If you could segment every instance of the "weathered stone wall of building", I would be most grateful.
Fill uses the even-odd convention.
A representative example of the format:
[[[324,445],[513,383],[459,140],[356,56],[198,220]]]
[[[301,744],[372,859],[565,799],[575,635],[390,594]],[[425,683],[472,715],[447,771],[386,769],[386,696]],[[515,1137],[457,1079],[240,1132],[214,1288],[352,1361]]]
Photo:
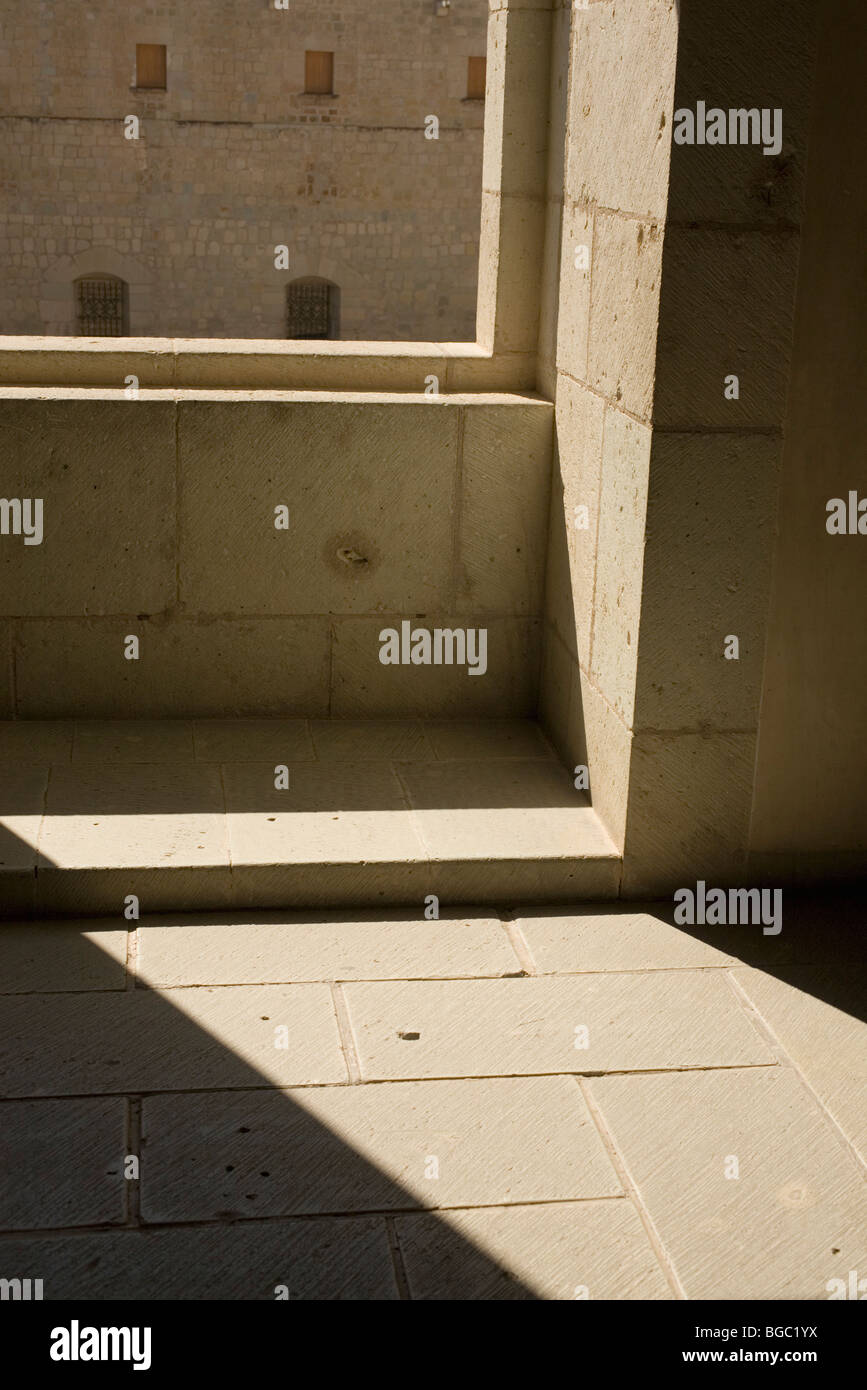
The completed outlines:
[[[825,0],[818,23],[818,57],[807,168],[806,207],[799,271],[791,388],[784,431],[779,516],[767,640],[750,839],[751,859],[765,875],[809,877],[863,876],[867,859],[867,633],[862,612],[867,589],[867,535],[828,532],[828,501],[855,492],[862,506],[867,495],[864,442],[867,419],[867,364],[863,228],[867,220],[867,186],[852,173],[863,165],[863,133],[867,116],[863,63],[867,18],[859,0]]]
[[[129,333],[144,336],[285,337],[285,286],[296,277],[320,276],[340,286],[341,338],[474,339],[484,103],[467,99],[467,59],[486,54],[486,0],[455,0],[447,17],[437,17],[434,0],[390,0],[375,8],[342,0],[298,4],[281,11],[262,0],[220,0],[201,6],[149,2],[128,10],[103,0],[87,3],[16,5],[4,0],[0,84],[4,210],[0,227],[2,333],[75,333],[72,281],[82,273],[117,274],[129,284]],[[134,89],[136,43],[167,45],[167,90],[161,93]],[[306,50],[334,52],[334,97],[304,94],[304,55]],[[139,139],[125,138],[124,117],[140,118]],[[275,246],[288,247],[288,268],[275,269]],[[439,139],[425,138],[425,121],[437,117]]]
[[[0,718],[288,715],[364,718],[421,714],[449,717],[529,715],[535,708],[553,410],[550,403],[520,395],[147,391],[129,400],[123,390],[57,391],[0,401],[6,498],[41,500],[42,532],[35,544],[8,522],[0,550]],[[381,633],[408,620],[414,629],[473,632],[465,641],[485,644],[485,669],[473,674],[467,661],[383,663]],[[130,636],[139,642],[138,656],[127,654]]]
[[[625,842],[633,742],[662,246],[669,172],[671,115],[677,53],[678,15],[672,0],[651,0],[637,8],[604,1],[583,12],[561,4],[554,10],[547,227],[539,343],[539,384],[556,401],[557,451],[551,502],[542,698],[542,718],[569,764],[589,766],[591,801],[619,846]]]
[[[750,873],[750,832],[787,392],[789,386],[816,15],[806,0],[768,0],[759,14],[750,0],[651,1],[636,7],[600,0],[571,14],[571,34],[556,12],[552,113],[565,106],[565,149],[553,148],[540,343],[540,383],[556,399],[557,449],[549,546],[542,704],[545,721],[570,763],[589,766],[592,802],[624,854],[623,893],[634,896],[667,891],[694,878],[737,883]],[[778,113],[782,136],[776,149],[754,140],[672,142],[677,113],[717,108]],[[781,547],[787,564],[797,567],[804,553],[795,534]]]

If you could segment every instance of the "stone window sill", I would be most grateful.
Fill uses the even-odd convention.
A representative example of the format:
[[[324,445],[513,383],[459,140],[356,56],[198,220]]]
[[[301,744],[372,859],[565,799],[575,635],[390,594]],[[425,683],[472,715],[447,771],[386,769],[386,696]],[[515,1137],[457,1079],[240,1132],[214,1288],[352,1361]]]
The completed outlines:
[[[477,343],[389,342],[338,340],[116,338],[0,336],[0,388],[121,387],[129,374],[137,377],[141,388],[262,390],[266,389],[424,392],[430,376],[437,378],[439,392],[534,390],[536,377],[535,354],[525,353],[494,354]]]

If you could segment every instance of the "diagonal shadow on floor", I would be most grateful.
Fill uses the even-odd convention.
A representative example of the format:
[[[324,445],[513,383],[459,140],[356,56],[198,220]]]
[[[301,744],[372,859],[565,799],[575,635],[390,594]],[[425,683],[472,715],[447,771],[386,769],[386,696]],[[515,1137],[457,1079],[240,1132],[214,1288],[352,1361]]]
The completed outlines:
[[[406,1296],[473,1299],[531,1299],[538,1296],[434,1211],[422,1216],[419,1197],[371,1163],[304,1106],[343,1091],[368,1088],[312,1086],[292,1097],[276,1086],[273,1073],[315,1081],[347,1081],[334,1015],[326,1017],[328,985],[292,986],[310,1013],[268,1018],[281,988],[178,991],[220,997],[232,1015],[229,1033],[241,1023],[269,1045],[269,1029],[286,1026],[290,1045],[260,1070],[157,990],[143,988],[97,993],[7,996],[0,1000],[6,1044],[2,1080],[3,1225],[20,1230],[0,1237],[0,1276],[43,1279],[47,1299],[274,1299],[280,1285],[290,1299],[391,1299]],[[63,1221],[64,1191],[70,1173],[90,1157],[94,1166],[82,1199]],[[141,1183],[125,1181],[122,1161],[129,1152],[141,1155]],[[37,1228],[85,1219],[89,1228],[48,1234]],[[438,1137],[420,1147],[414,1170],[421,1174]],[[104,968],[104,952],[88,941],[92,970]],[[29,1045],[16,1045],[16,1021],[26,1017]],[[407,1251],[420,1274],[408,1289],[404,1261]],[[140,1227],[117,1228],[123,1220],[141,1221]],[[106,1030],[105,998],[112,1020]],[[36,1009],[45,1025],[32,1024]],[[322,991],[315,1001],[303,991]]]

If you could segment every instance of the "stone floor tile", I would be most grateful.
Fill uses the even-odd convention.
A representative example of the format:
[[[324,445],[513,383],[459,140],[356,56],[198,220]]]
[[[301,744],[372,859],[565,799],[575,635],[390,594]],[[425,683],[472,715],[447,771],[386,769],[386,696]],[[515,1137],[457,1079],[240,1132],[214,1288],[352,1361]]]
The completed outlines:
[[[556,761],[556,757],[537,724],[530,720],[424,720],[424,728],[438,760],[468,760],[518,758],[543,758]]]
[[[157,1231],[132,1230],[61,1237],[14,1238],[3,1241],[4,1267],[20,1271],[19,1277],[43,1278],[45,1300],[275,1300],[277,1286],[286,1286],[290,1300],[377,1300],[398,1298],[384,1219],[378,1217],[264,1222]]]
[[[473,911],[463,916],[445,907],[438,921],[425,920],[420,906],[414,919],[407,908],[365,913],[262,913],[193,917],[180,916],[142,920],[139,933],[138,973],[150,986],[248,984],[272,982],[371,979],[436,978],[500,976],[518,973],[521,968],[500,921]]]
[[[674,1297],[655,1257],[639,1217],[632,1204],[624,1199],[496,1208],[449,1213],[438,1219],[426,1214],[404,1214],[395,1222],[411,1298],[423,1300],[607,1299],[624,1300],[663,1300]],[[442,1236],[445,1223],[462,1236],[473,1254],[456,1261]]]
[[[284,790],[276,790],[274,767],[267,763],[227,764],[224,768],[232,865],[300,863],[335,863],[365,861],[413,861],[425,858],[422,844],[411,821],[399,782],[389,765],[372,763],[317,763],[288,765],[289,786]]]
[[[576,857],[576,845],[584,856],[616,854],[615,847],[582,793],[576,792],[566,771],[552,760],[491,760],[485,761],[458,761],[429,764],[402,764],[397,767],[414,810],[414,817],[432,859],[440,860]]]
[[[7,760],[44,764],[68,762],[71,756],[73,725],[71,721],[19,720],[0,721],[0,763]]]
[[[36,887],[35,866],[15,868],[10,868],[0,864],[0,924],[8,920],[31,915],[35,909],[35,897]],[[4,831],[0,824],[0,855],[4,839]]]
[[[689,1299],[827,1299],[826,1282],[853,1269],[867,1269],[867,1192],[864,1175],[791,1068],[776,1068],[593,1079],[589,1086]],[[740,1176],[727,1179],[726,1172],[735,1157]]]
[[[385,1085],[308,1088],[302,1090],[156,1097],[143,1101],[143,1142],[142,1215],[151,1223],[426,1207],[471,1206],[619,1195],[621,1186],[575,1081],[568,1077],[507,1078],[414,1082]]]
[[[218,768],[199,764],[80,764],[52,769],[40,846],[41,858],[62,869],[145,867],[168,868],[179,866],[228,864],[222,787]]]
[[[0,766],[0,786],[2,797],[0,804],[0,869],[11,870],[31,869],[37,862],[37,848],[49,776],[49,767],[7,762]]]
[[[662,914],[613,904],[572,908],[520,908],[518,916],[518,925],[527,942],[540,973],[565,973],[667,969],[724,966],[733,960],[729,954],[667,922]]]
[[[114,929],[98,919],[88,921],[54,922],[11,922],[0,927],[0,994],[70,992],[94,990],[122,990],[125,986],[125,966],[129,934],[127,929]]]
[[[193,726],[196,760],[204,762],[229,762],[268,761],[277,764],[314,758],[314,752],[306,720],[297,719],[240,720],[195,720]]]
[[[130,1093],[164,1090],[298,1085],[346,1081],[347,1073],[340,1048],[330,990],[326,985],[298,985],[164,991],[137,990],[119,994],[33,995],[6,998],[0,1020],[0,1096]]]
[[[193,760],[194,752],[191,722],[170,719],[152,720],[120,720],[76,720],[72,757],[74,762],[119,763],[127,764],[188,762]]]
[[[867,1164],[867,1027],[864,1020],[867,1003],[867,982],[864,964],[854,959],[817,966],[802,965],[782,968],[775,974],[744,967],[735,970],[734,976],[765,1021]]]
[[[353,983],[344,986],[364,1079],[535,1074],[562,1072],[595,1072],[760,1064],[773,1062],[773,1056],[744,1013],[722,972],[701,971],[443,982]],[[588,1029],[588,1047],[576,1048],[579,1027]]]
[[[5,1101],[0,1104],[0,1124],[3,1178],[0,1188],[0,1229],[13,1230],[118,1223],[125,1218],[124,1170],[126,1101],[116,1098],[76,1100]],[[4,1273],[9,1272],[3,1255]]]
[[[325,760],[362,761],[370,759],[415,761],[434,759],[434,753],[419,720],[326,720],[311,722],[311,730],[317,757]]]

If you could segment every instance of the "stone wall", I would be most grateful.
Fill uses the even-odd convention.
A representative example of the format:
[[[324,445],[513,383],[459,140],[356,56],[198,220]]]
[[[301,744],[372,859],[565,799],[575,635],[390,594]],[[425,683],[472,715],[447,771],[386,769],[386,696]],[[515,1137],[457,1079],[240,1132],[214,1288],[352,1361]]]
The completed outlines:
[[[459,340],[474,338],[481,187],[483,101],[467,100],[467,57],[486,54],[486,0],[460,0],[440,19],[433,0],[390,0],[375,9],[341,0],[293,4],[283,11],[262,0],[220,0],[201,6],[149,2],[131,10],[100,0],[59,5],[6,6],[0,73],[4,211],[0,227],[0,321],[4,333],[74,334],[73,280],[94,271],[118,275],[129,283],[129,333],[134,336],[286,337],[285,288],[291,279],[316,275],[340,285],[342,338]],[[135,90],[135,44],[167,45],[167,91]],[[304,95],[304,51],[333,51],[335,96]],[[124,138],[124,117],[140,117],[139,139]],[[425,138],[425,120],[432,115],[439,121],[439,139]],[[275,269],[276,246],[288,247],[288,269]]]
[[[550,521],[542,716],[568,762],[589,766],[592,801],[619,846],[625,838],[635,698],[663,228],[666,207],[678,16],[671,0],[652,0],[639,8],[601,3],[581,12],[555,8],[547,225],[539,348],[540,383],[556,401],[557,449]]]
[[[132,401],[121,391],[57,391],[0,401],[6,499],[43,499],[43,535],[34,545],[8,527],[0,542],[0,718],[286,715],[327,717],[531,715],[538,693],[538,633],[550,472],[552,406],[535,398],[505,395],[443,396],[318,393],[143,392]],[[472,676],[469,664],[382,664],[380,633],[406,621],[416,630],[486,630],[486,669]]]
[[[792,342],[816,18],[812,5],[771,0],[758,13],[750,1],[651,0],[636,7],[601,0],[569,16],[557,15],[552,103],[566,109],[563,157],[553,147],[539,379],[556,400],[557,453],[549,545],[542,703],[545,721],[571,763],[589,765],[593,803],[624,853],[624,894],[665,892],[694,878],[739,883],[748,872],[760,701]],[[766,153],[759,143],[673,143],[674,112],[699,108],[781,110],[782,145]]]
[[[757,869],[766,874],[819,878],[863,874],[867,861],[867,633],[862,613],[867,587],[867,535],[829,534],[827,502],[855,491],[862,502],[867,495],[864,442],[867,425],[867,355],[864,344],[867,316],[862,229],[867,222],[867,184],[852,172],[862,167],[867,98],[862,72],[867,20],[859,0],[838,0],[822,18],[807,171],[806,204],[798,286],[791,390],[784,431],[779,521],[763,683],[750,847]]]

